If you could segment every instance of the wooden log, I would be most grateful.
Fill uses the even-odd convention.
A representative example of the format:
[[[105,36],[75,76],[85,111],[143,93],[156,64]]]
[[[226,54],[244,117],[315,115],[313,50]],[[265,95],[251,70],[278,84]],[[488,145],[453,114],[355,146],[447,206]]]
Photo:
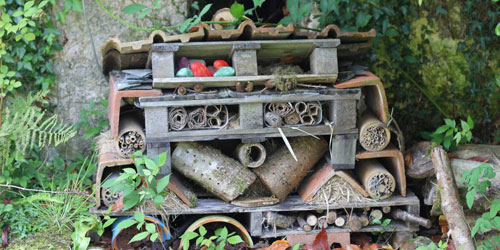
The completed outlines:
[[[359,217],[353,214],[349,217],[347,225],[351,232],[356,232],[360,230],[363,226]]]
[[[328,150],[328,143],[323,139],[318,140],[318,139],[311,137],[296,137],[289,141],[292,148],[298,160],[296,162],[286,146],[283,146],[267,159],[265,163],[259,168],[252,169],[254,173],[256,173],[269,190],[280,200],[284,200],[287,196],[299,183]]]
[[[365,214],[363,214],[359,216],[359,220],[360,220],[362,226],[364,227],[369,225],[370,223],[370,222],[367,215]]]
[[[326,216],[327,219],[327,223],[330,224],[334,224],[337,217],[337,213],[334,211],[329,211]]]
[[[493,165],[495,170],[497,173],[496,177],[498,181],[492,181],[492,183],[499,183],[500,187],[500,162],[497,157],[500,156],[500,146],[492,145],[481,145],[467,144],[465,145],[459,145],[453,155],[461,159],[450,159],[452,169],[457,180],[461,179],[456,175],[461,175],[464,169],[468,170],[482,163],[480,162],[472,163],[475,162],[467,159],[482,159],[488,161]],[[422,179],[434,176],[434,167],[430,155],[430,150],[433,143],[426,141],[418,143],[411,147],[405,157],[406,173],[409,177],[416,179]],[[457,184],[461,184],[458,181]]]
[[[308,232],[312,230],[312,227],[309,225],[307,223],[304,218],[304,215],[303,214],[299,214],[299,216],[297,218],[297,222],[300,228],[301,228],[306,232]]]
[[[261,166],[264,162],[266,158],[266,150],[262,144],[260,143],[242,143],[237,146],[235,151],[235,155],[236,155],[238,160],[245,166],[252,168],[256,168]]]
[[[384,206],[386,207],[382,207],[382,209],[383,213],[387,214],[387,213],[391,212],[391,207],[389,206]]]
[[[379,209],[373,209],[370,211],[369,218],[370,223],[374,221],[372,220],[382,220],[383,216],[383,214],[381,210]]]
[[[324,229],[328,228],[328,224],[327,221],[326,216],[322,216],[318,218],[318,220],[317,224],[319,228],[326,228]]]
[[[389,213],[393,217],[391,218],[402,220],[406,222],[416,223],[421,226],[428,228],[432,228],[432,224],[431,220],[410,213],[406,211],[404,211],[400,209],[395,209]]]
[[[342,215],[341,216],[337,216],[337,218],[335,220],[335,226],[339,227],[343,227],[345,225],[346,221],[346,216]]]
[[[454,179],[453,173],[450,166],[450,163],[445,151],[440,147],[435,147],[431,152],[431,156],[440,188],[440,192],[442,200],[442,210],[448,222],[454,242],[458,246],[462,247],[465,249],[476,249],[468,226],[464,219],[465,217],[462,207],[459,202],[458,191]]]
[[[385,167],[376,160],[372,159],[368,159],[359,161],[355,169],[358,176],[364,186],[365,190],[367,191],[371,198],[378,200],[384,199],[390,197],[395,190],[396,182],[394,178],[389,171],[385,169]]]
[[[379,120],[369,111],[365,111],[361,118],[360,123],[360,132],[359,141],[361,146],[368,151],[379,151],[385,149],[388,145],[390,141],[390,131],[384,123]]]
[[[318,221],[317,217],[313,214],[308,214],[306,218],[306,220],[307,224],[311,226],[312,227],[316,226]]]
[[[235,160],[226,156],[218,150],[209,146],[194,142],[180,142],[172,154],[172,166],[179,172],[188,178],[194,181],[216,196],[227,202],[232,201],[241,194],[256,180],[256,176],[252,172]]]
[[[278,213],[269,211],[265,213],[265,222],[269,225],[277,227],[275,228],[280,228],[285,229],[289,228],[293,225],[297,218],[294,216],[278,214]]]
[[[115,141],[116,147],[118,152],[124,157],[128,157],[136,151],[140,151],[144,152],[146,148],[146,139],[143,126],[139,120],[137,116],[127,115],[120,118],[120,120],[118,136]]]

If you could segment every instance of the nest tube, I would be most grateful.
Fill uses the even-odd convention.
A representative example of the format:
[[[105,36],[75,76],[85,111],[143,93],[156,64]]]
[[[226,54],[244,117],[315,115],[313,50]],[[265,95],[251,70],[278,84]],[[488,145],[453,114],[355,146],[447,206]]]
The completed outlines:
[[[243,143],[236,146],[235,154],[238,160],[245,166],[251,168],[255,168],[259,167],[263,164],[266,159],[267,154],[264,146],[260,143]]]
[[[380,163],[374,159],[366,159],[358,162],[355,169],[358,177],[371,198],[378,200],[389,198],[393,193],[395,189],[396,183],[395,179],[391,173]]]
[[[173,107],[169,112],[168,122],[171,130],[179,131],[185,128],[187,124],[188,118],[188,114],[185,108],[183,107]]]
[[[382,150],[386,148],[390,142],[391,136],[390,131],[384,123],[377,118],[370,112],[366,111],[362,116],[360,122],[359,142],[364,149],[368,151],[378,151]]]
[[[116,144],[117,150],[123,157],[128,157],[135,152],[138,151],[144,152],[146,148],[146,139],[143,126],[139,120],[136,116],[124,116],[120,118],[119,131],[118,136],[116,139]]]
[[[113,206],[120,197],[123,196],[123,192],[112,193],[110,188],[101,188],[101,199],[104,205],[108,207],[108,208]],[[111,181],[119,177],[120,173],[118,172],[113,172],[108,176],[106,181]]]

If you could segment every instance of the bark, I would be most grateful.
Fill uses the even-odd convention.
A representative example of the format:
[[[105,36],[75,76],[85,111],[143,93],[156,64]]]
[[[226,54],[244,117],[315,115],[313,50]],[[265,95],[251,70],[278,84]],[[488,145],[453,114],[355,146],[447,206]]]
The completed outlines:
[[[416,223],[421,226],[428,228],[431,228],[432,224],[432,222],[428,219],[407,212],[400,209],[396,209],[392,211],[391,210],[390,214],[392,218],[402,220],[406,222]]]
[[[309,225],[307,223],[304,218],[303,214],[300,214],[297,218],[297,222],[302,229],[306,232],[308,232],[312,230],[312,227]]]
[[[475,249],[474,243],[471,237],[470,231],[465,219],[463,208],[460,204],[459,201],[458,191],[448,157],[445,151],[441,147],[432,148],[431,156],[440,188],[440,192],[442,199],[442,210],[448,222],[451,233],[455,243],[458,246],[464,247],[464,249]]]

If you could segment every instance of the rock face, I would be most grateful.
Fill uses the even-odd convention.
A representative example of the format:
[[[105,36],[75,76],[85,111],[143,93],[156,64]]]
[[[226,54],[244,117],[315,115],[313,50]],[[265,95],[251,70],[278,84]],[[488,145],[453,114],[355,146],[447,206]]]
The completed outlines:
[[[59,24],[59,30],[63,33],[60,37],[63,48],[56,56],[54,69],[57,75],[57,86],[52,93],[54,102],[57,106],[56,111],[62,121],[74,124],[80,120],[80,113],[84,108],[88,108],[90,102],[102,98],[107,98],[108,90],[107,82],[95,60],[88,32],[84,15],[80,13],[71,12],[67,15],[65,24]],[[109,38],[117,37],[122,41],[133,41],[147,39],[149,32],[133,30],[115,20],[109,15],[94,1],[84,1],[90,29],[92,33],[99,63],[102,64],[101,47]],[[153,26],[153,21],[159,23],[161,27],[180,24],[188,15],[189,1],[175,0],[162,1],[162,7],[140,20],[134,15],[126,14],[120,11],[129,4],[134,3],[130,0],[117,1],[107,0],[101,0],[106,7],[119,17],[136,26],[148,28]],[[76,138],[72,139],[64,148],[63,154],[73,156],[78,153],[82,153],[88,143],[84,143],[83,133],[79,133]],[[103,115],[107,118],[107,109],[102,109]]]

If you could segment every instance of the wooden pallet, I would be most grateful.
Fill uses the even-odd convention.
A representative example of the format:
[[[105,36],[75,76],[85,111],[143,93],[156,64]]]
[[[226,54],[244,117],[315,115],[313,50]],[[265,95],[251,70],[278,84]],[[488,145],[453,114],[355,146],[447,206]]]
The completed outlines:
[[[257,64],[275,63],[284,60],[299,63],[309,59],[311,74],[295,76],[298,81],[316,83],[321,82],[334,83],[338,76],[337,47],[341,44],[339,39],[324,39],[320,40],[280,40],[246,41],[206,42],[152,44],[146,66],[153,69],[153,88],[175,88],[180,86],[189,87],[195,84],[200,84],[206,87],[223,87],[234,86],[239,81],[251,81],[256,85],[263,85],[266,80],[273,79],[273,75],[259,75]],[[221,59],[228,59],[232,62],[231,66],[235,69],[237,77],[211,77],[175,78],[175,67],[177,60],[182,57],[194,59],[202,59],[210,61]]]

